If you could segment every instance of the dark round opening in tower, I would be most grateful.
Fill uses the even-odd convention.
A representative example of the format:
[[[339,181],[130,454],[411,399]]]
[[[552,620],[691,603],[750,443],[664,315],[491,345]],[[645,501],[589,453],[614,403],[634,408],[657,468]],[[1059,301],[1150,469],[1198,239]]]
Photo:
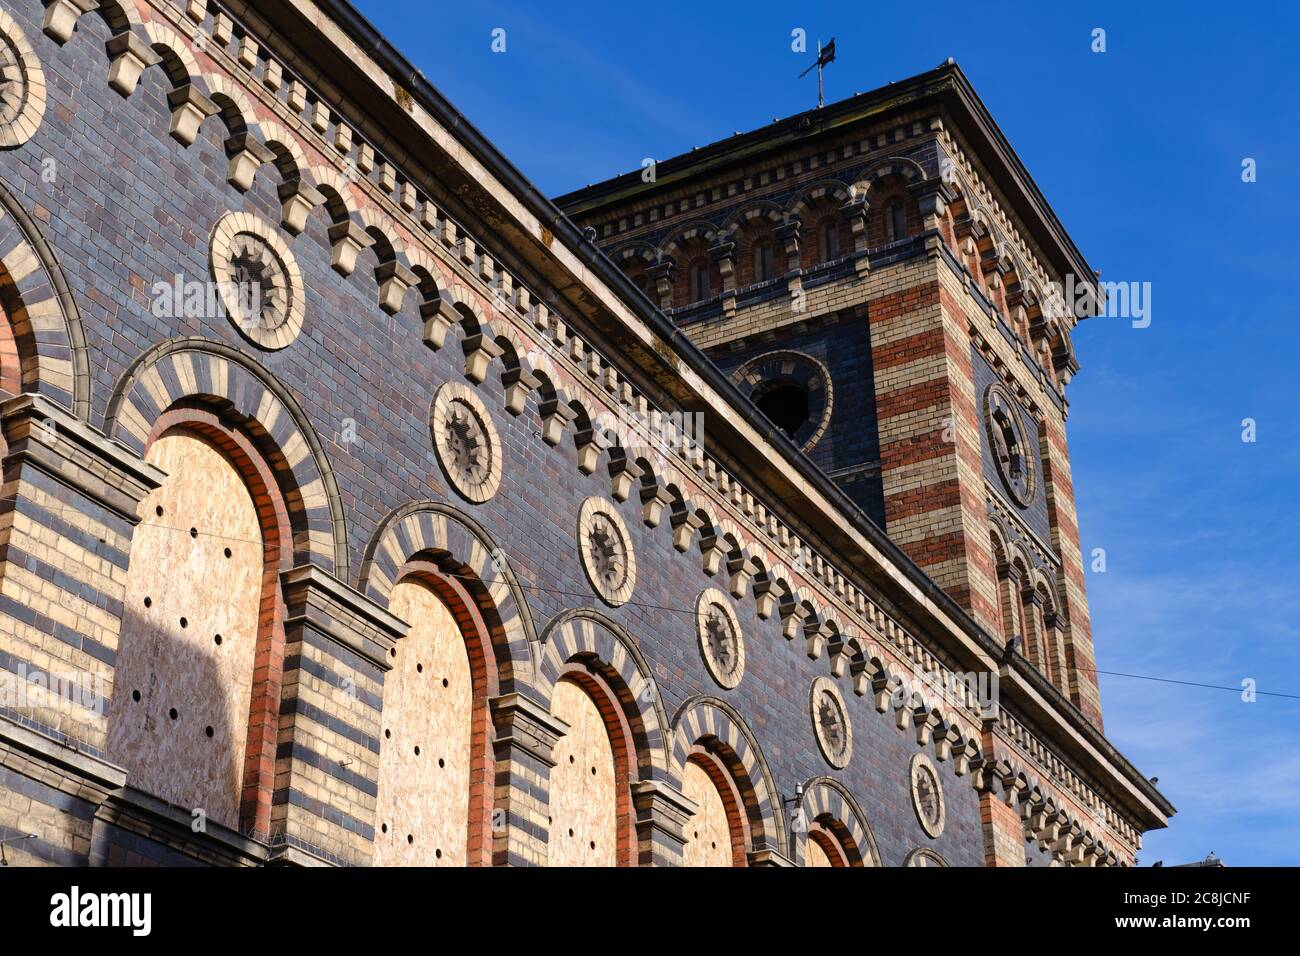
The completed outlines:
[[[810,419],[808,390],[796,384],[788,382],[782,382],[765,389],[755,400],[755,404],[772,422],[793,440],[798,432]]]

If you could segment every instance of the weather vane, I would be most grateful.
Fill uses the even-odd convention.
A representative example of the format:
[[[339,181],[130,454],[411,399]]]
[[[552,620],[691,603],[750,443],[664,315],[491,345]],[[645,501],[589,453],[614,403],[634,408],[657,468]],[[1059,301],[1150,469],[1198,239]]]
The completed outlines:
[[[824,105],[824,96],[822,72],[824,67],[835,60],[835,40],[833,37],[823,49],[819,40],[817,60],[800,74],[799,78],[806,76],[815,66],[817,70],[818,82],[818,109]]]

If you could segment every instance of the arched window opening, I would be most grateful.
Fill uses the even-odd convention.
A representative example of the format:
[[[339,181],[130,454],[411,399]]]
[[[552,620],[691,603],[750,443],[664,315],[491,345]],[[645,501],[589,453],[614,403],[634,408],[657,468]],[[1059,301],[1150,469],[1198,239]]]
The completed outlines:
[[[773,276],[774,271],[773,254],[773,244],[769,241],[762,241],[755,244],[753,248],[753,279],[755,283],[769,281]]]
[[[683,866],[691,867],[726,867],[746,865],[744,824],[741,820],[740,800],[726,771],[718,760],[707,753],[699,752],[686,762],[682,780],[683,794],[697,805],[698,811],[684,826]]]
[[[128,566],[119,654],[109,720],[108,749],[111,759],[127,768],[128,784],[178,806],[203,809],[209,819],[235,829],[240,827],[241,795],[266,582],[267,554],[257,507],[244,478],[224,452],[205,436],[185,429],[163,433],[150,447],[145,459],[168,474],[162,485],[143,499]]]
[[[905,208],[901,200],[893,200],[886,209],[887,242],[895,242],[906,238],[908,234]]]
[[[827,218],[822,221],[819,232],[819,240],[820,262],[827,262],[840,257],[838,225],[834,219]]]
[[[815,826],[809,830],[805,851],[805,866],[843,868],[848,866],[846,855],[839,842],[831,832],[819,826]]]
[[[700,258],[692,261],[689,267],[689,277],[690,299],[692,303],[702,301],[710,296],[711,292],[710,281],[710,267],[707,259]]]

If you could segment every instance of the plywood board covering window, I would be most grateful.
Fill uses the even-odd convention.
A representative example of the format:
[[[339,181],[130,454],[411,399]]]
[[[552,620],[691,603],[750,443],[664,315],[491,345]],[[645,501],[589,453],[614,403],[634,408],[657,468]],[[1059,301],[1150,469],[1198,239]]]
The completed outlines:
[[[555,766],[550,775],[550,814],[548,862],[551,866],[615,866],[617,862],[617,799],[614,755],[604,720],[591,697],[579,685],[564,680],[555,687],[551,711],[571,728],[569,733],[561,738],[554,751]]]
[[[128,784],[180,806],[204,811],[208,819],[237,828],[258,632],[264,562],[262,536],[254,502],[241,476],[219,450],[195,434],[173,433],[156,440],[145,457],[168,475],[163,485],[144,499],[131,550],[109,733],[109,755],[129,771]]]
[[[805,866],[818,867],[844,867],[844,862],[838,851],[833,849],[829,850],[823,845],[822,840],[811,835],[807,838],[806,847]]]
[[[683,776],[683,788],[685,796],[696,803],[699,808],[695,816],[688,820],[684,828],[687,839],[684,848],[683,865],[703,867],[730,867],[733,863],[732,841],[727,810],[719,789],[707,772],[694,762],[687,762]]]
[[[374,864],[467,866],[470,775],[471,727],[473,700],[472,674],[463,636],[450,610],[430,588],[416,580],[406,580],[394,587],[389,610],[412,626],[407,635],[397,642],[392,669],[385,678],[383,722],[377,802],[378,816]]]

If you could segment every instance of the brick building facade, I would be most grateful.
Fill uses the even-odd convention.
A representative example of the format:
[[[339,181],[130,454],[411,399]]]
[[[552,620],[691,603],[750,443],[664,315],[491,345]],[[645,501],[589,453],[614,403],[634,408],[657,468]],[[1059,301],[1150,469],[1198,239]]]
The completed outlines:
[[[1049,291],[1067,275],[1092,275],[955,65],[658,165],[656,181],[620,177],[549,203],[343,0],[4,0],[0,12],[0,409],[4,471],[0,524],[0,838],[7,862],[406,865],[1125,865],[1174,808],[1103,738],[1064,429],[1073,319]]]

